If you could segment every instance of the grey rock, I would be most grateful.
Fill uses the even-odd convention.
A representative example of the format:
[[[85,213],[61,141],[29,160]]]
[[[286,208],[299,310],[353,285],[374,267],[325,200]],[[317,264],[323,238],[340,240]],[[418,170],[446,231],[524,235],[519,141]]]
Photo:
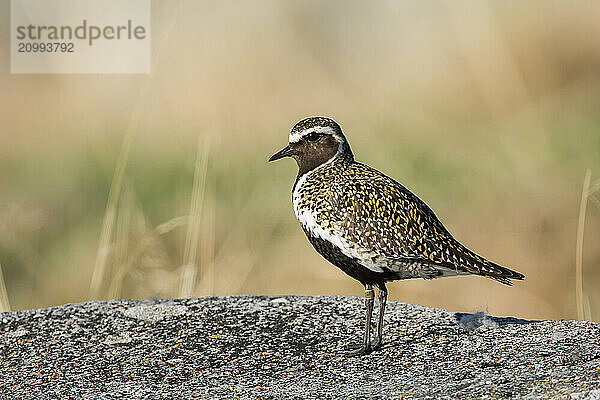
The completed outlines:
[[[88,302],[43,309],[0,314],[0,399],[223,399],[434,398],[533,398],[600,399],[600,324],[582,321],[536,321],[455,313],[397,302],[388,302],[383,349],[364,356],[346,357],[343,350],[351,345],[358,345],[362,335],[363,299],[350,297],[276,297],[237,296],[174,300]]]

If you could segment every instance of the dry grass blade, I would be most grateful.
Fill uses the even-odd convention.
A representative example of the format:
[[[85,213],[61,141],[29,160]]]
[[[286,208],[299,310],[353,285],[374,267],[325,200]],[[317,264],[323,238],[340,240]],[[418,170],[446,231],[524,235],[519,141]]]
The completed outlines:
[[[122,285],[126,275],[132,270],[133,266],[153,243],[158,236],[166,234],[179,227],[190,224],[190,220],[189,216],[181,216],[172,219],[155,227],[155,228],[149,231],[139,242],[124,264],[118,269],[110,284],[108,292],[110,298],[117,298],[120,294]]]
[[[214,277],[215,263],[215,213],[214,200],[211,196],[205,199],[204,208],[204,219],[202,236],[200,242],[200,254],[201,278],[196,288],[195,293],[199,296],[215,295],[215,281]]]
[[[121,186],[125,168],[131,145],[132,135],[126,135],[123,144],[116,166],[110,189],[106,208],[103,220],[99,243],[89,291],[89,299],[95,299],[99,296],[103,282],[108,258],[111,248],[111,241],[117,213],[117,204],[120,196]]]
[[[6,312],[10,311],[10,305],[6,288],[4,280],[2,268],[1,263],[0,264],[0,312]]]
[[[112,299],[117,298],[120,293],[122,279],[124,278],[128,271],[130,255],[131,240],[132,234],[141,232],[144,233],[147,231],[144,214],[136,202],[135,194],[131,186],[126,183],[120,201],[119,210],[116,222],[116,226],[114,242],[114,249],[110,271],[107,270],[105,276],[112,277],[107,292],[107,298]],[[115,287],[115,281],[120,281],[119,285]]]
[[[585,174],[580,205],[576,245],[576,287],[577,317],[579,320],[590,319],[592,315],[589,315],[589,306],[586,314],[584,304],[583,279],[583,245],[585,226],[585,217],[588,199],[590,193],[591,171],[589,168]]]
[[[116,230],[115,234],[113,259],[111,271],[106,271],[106,276],[112,276],[115,269],[118,271],[123,268],[126,263],[129,251],[132,222],[135,207],[132,190],[130,186],[126,184],[121,198],[118,216],[116,222]],[[108,293],[108,298],[117,298],[110,293]]]
[[[248,246],[247,233],[244,228],[247,224],[243,216],[248,215],[248,210],[250,210],[254,201],[255,193],[247,199],[245,206],[239,212],[240,217],[236,226],[229,233],[222,243],[211,265],[212,270],[211,273],[213,281],[211,294],[218,294],[222,293],[229,294],[239,293],[246,283],[253,270],[256,266],[259,255],[256,250],[260,245]]]
[[[88,297],[95,300],[100,295],[105,279],[108,256],[111,251],[111,244],[118,208],[118,204],[123,183],[125,169],[129,158],[132,143],[139,124],[144,107],[144,101],[149,98],[148,94],[152,85],[152,79],[155,74],[148,74],[146,78],[141,85],[137,95],[135,104],[127,126],[123,144],[120,151],[111,184],[105,212],[103,219],[101,233],[96,256]],[[177,12],[173,12],[165,34],[162,39],[157,50],[152,67],[160,60],[160,56],[173,28]]]
[[[191,220],[187,231],[180,280],[179,297],[188,297],[192,295],[194,290],[198,273],[198,247],[200,242],[201,222],[203,204],[204,198],[209,147],[207,138],[203,146],[199,138],[198,144],[194,176],[189,215]]]

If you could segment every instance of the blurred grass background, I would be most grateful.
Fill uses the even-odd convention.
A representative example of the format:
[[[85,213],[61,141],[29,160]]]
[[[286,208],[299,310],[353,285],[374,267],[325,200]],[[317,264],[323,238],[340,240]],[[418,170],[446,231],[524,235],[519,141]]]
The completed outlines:
[[[289,130],[297,120],[312,115],[331,116],[341,124],[358,158],[396,178],[427,202],[456,237],[477,252],[528,276],[511,288],[477,277],[406,281],[390,284],[391,299],[461,311],[486,310],[491,313],[533,318],[576,318],[576,242],[585,172],[592,170],[581,255],[583,316],[600,321],[600,212],[597,189],[600,169],[600,3],[556,1],[457,2],[449,1],[410,2],[276,1],[242,2],[154,1],[152,21],[153,62],[151,75],[13,75],[9,73],[9,0],[0,1],[0,263],[11,309],[42,307],[94,298],[141,298],[240,294],[329,294],[362,295],[363,288],[314,253],[294,218],[290,199],[297,166],[290,160],[268,165],[266,159],[285,145]]]

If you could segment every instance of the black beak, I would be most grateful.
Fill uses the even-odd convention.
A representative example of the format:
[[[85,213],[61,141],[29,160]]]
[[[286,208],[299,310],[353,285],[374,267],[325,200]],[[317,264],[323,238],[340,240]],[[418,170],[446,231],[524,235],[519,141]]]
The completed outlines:
[[[291,156],[293,153],[293,149],[288,145],[283,149],[272,156],[270,157],[269,162],[281,159],[282,158]]]

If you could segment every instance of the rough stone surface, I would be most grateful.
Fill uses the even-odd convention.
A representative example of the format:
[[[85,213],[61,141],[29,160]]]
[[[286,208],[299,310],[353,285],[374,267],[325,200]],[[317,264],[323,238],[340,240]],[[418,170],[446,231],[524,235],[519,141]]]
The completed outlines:
[[[321,399],[334,398],[549,398],[600,399],[600,323],[572,321],[534,321],[459,314],[391,301],[386,312],[385,343],[381,350],[359,357],[344,357],[344,348],[359,341],[362,334],[363,299],[347,297],[261,297],[239,296],[201,299],[91,302],[43,309],[0,314],[0,399],[98,399],[291,398]]]

